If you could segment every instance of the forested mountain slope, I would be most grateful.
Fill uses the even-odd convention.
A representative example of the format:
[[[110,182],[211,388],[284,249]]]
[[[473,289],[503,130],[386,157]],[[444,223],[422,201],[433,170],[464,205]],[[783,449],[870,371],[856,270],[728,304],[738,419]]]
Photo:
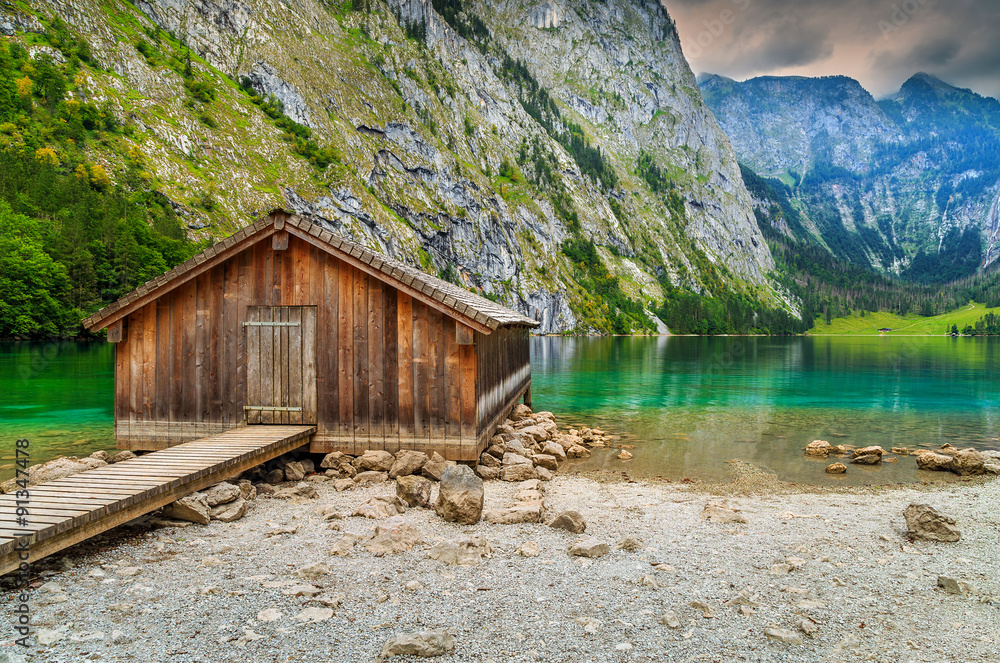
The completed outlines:
[[[197,241],[216,239],[278,206],[309,214],[365,244],[519,309],[543,322],[541,331],[641,332],[663,329],[653,313],[668,293],[737,298],[752,310],[795,308],[770,284],[774,263],[758,228],[732,147],[706,107],[683,55],[672,20],[656,0],[561,1],[389,0],[270,2],[44,0],[4,5],[0,28],[0,147],[3,151],[0,221],[18,237],[0,248],[6,280],[0,280],[0,337],[72,333],[77,318],[193,253]],[[5,267],[28,259],[51,273],[45,277],[8,273]]]

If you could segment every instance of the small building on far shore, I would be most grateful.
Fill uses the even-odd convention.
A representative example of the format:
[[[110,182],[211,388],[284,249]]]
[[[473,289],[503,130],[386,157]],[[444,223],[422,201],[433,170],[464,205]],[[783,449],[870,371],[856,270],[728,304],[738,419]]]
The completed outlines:
[[[878,329],[879,334],[880,333],[888,333],[892,331],[892,329],[890,328],[882,328]]]
[[[486,447],[495,430],[522,397],[530,403],[529,331],[538,322],[457,286],[377,254],[305,218],[278,210],[153,280],[83,321],[92,332],[107,328],[107,340],[115,344],[115,435],[120,449],[157,450],[242,426],[258,424],[316,424],[310,450],[316,453],[411,449],[439,453],[451,460],[475,460]]]

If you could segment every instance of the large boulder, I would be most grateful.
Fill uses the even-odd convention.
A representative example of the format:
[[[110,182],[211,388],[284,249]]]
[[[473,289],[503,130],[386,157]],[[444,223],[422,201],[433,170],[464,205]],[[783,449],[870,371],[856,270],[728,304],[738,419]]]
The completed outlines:
[[[549,441],[543,444],[542,453],[556,457],[557,461],[562,461],[566,459],[566,450],[560,443]]]
[[[485,481],[490,480],[498,479],[501,471],[499,467],[490,467],[483,465],[477,465],[474,469],[475,474]]]
[[[353,462],[354,467],[360,472],[367,471],[372,471],[389,472],[392,468],[396,460],[392,454],[383,450],[367,450],[363,455],[356,458]]]
[[[356,508],[351,515],[375,519],[384,519],[404,513],[407,507],[406,503],[398,496],[391,497],[373,497]]]
[[[529,462],[528,464],[523,464],[505,465],[501,470],[500,478],[505,481],[513,481],[517,482],[539,478],[539,473],[535,467]]]
[[[398,634],[384,644],[379,660],[402,655],[425,657],[432,657],[441,656],[453,652],[455,647],[455,638],[444,629]]]
[[[880,458],[885,454],[884,449],[880,446],[875,445],[857,449],[852,452],[852,459],[868,455],[876,455]]]
[[[421,468],[422,475],[435,481],[440,481],[443,474],[446,468],[455,464],[451,461],[448,461],[438,453],[434,452],[425,464]]]
[[[948,468],[953,472],[960,475],[981,475],[985,473],[985,459],[979,452],[972,448],[968,448],[957,452],[952,458]]]
[[[577,511],[569,510],[561,513],[549,523],[549,527],[565,530],[575,534],[582,534],[586,529],[586,522],[582,515]]]
[[[422,542],[419,533],[400,516],[394,516],[389,518],[382,524],[375,527],[375,536],[364,544],[365,549],[372,554],[385,554],[398,553],[410,550],[416,545]]]
[[[245,516],[249,509],[249,503],[240,496],[236,500],[229,502],[220,504],[210,509],[210,517],[214,520],[218,520],[224,522],[232,522]]]
[[[394,479],[401,476],[413,475],[417,474],[428,461],[428,457],[424,452],[409,450],[401,450],[396,455],[395,460],[389,470],[389,478]]]
[[[195,493],[184,497],[163,508],[163,516],[170,519],[193,522],[205,525],[209,524],[211,517],[211,511],[205,493]]]
[[[955,542],[960,540],[961,532],[954,526],[957,522],[953,518],[943,515],[930,505],[924,504],[911,504],[904,511],[904,517],[906,521],[909,538],[945,542]]]
[[[204,491],[206,498],[209,507],[217,507],[216,506],[229,503],[241,498],[243,495],[239,486],[226,482],[215,484],[215,485]]]
[[[916,458],[918,468],[931,471],[946,471],[950,469],[949,467],[953,456],[930,452],[919,454]]]
[[[441,477],[441,482],[435,510],[444,520],[467,524],[473,524],[480,520],[482,513],[484,501],[484,492],[483,481],[468,467],[464,465],[456,465],[446,468]]]
[[[428,557],[451,565],[472,566],[478,564],[483,557],[490,555],[493,549],[489,541],[479,535],[472,535],[453,540],[447,540],[436,543],[427,552]]]
[[[543,454],[535,454],[532,458],[533,463],[538,466],[554,471],[558,469],[558,462],[555,456],[542,453]]]
[[[593,538],[589,538],[577,542],[570,546],[568,553],[572,556],[578,556],[592,558],[603,556],[610,552],[610,546],[605,542]]]
[[[490,510],[485,513],[484,518],[486,521],[494,524],[506,524],[537,523],[542,522],[544,514],[544,508],[542,502],[532,502],[517,505],[501,510]]]
[[[396,495],[410,507],[426,507],[430,504],[433,482],[424,477],[415,475],[405,475],[397,477],[396,482]]]
[[[297,461],[287,462],[284,468],[286,481],[300,481],[304,479],[306,475],[305,469],[301,463]]]
[[[805,448],[805,455],[812,456],[827,457],[831,451],[831,446],[829,442],[824,440],[816,440],[809,443]]]

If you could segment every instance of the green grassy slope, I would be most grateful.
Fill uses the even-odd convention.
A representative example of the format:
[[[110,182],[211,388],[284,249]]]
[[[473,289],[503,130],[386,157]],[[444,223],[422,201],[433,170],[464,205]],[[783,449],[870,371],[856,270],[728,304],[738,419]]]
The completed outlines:
[[[829,326],[819,317],[814,327],[806,333],[812,335],[878,335],[879,328],[891,328],[892,334],[905,335],[942,335],[954,325],[960,330],[967,325],[973,325],[983,316],[991,312],[1000,314],[1000,308],[988,308],[978,303],[971,303],[962,308],[932,317],[922,317],[914,314],[903,316],[885,312],[869,313],[863,317],[856,314],[846,317],[834,318]]]

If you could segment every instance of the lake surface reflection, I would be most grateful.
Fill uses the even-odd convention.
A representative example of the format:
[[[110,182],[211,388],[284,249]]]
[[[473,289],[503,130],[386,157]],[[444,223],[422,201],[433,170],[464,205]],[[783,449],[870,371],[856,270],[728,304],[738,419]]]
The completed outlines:
[[[889,483],[944,479],[943,473],[918,472],[914,458],[900,457],[898,463],[871,467],[849,465],[848,475],[834,478],[823,472],[827,461],[805,459],[801,448],[814,439],[826,439],[832,444],[935,448],[947,442],[962,448],[1000,449],[1000,390],[995,376],[1000,365],[1000,338],[888,337],[657,337],[653,338],[541,337],[532,339],[533,405],[560,414],[562,424],[590,424],[623,436],[623,442],[635,444],[635,459],[624,464],[601,453],[581,466],[626,470],[633,476],[696,477],[723,481],[730,476],[725,462],[736,457],[774,471],[784,480],[805,483],[845,482],[851,484]]]

